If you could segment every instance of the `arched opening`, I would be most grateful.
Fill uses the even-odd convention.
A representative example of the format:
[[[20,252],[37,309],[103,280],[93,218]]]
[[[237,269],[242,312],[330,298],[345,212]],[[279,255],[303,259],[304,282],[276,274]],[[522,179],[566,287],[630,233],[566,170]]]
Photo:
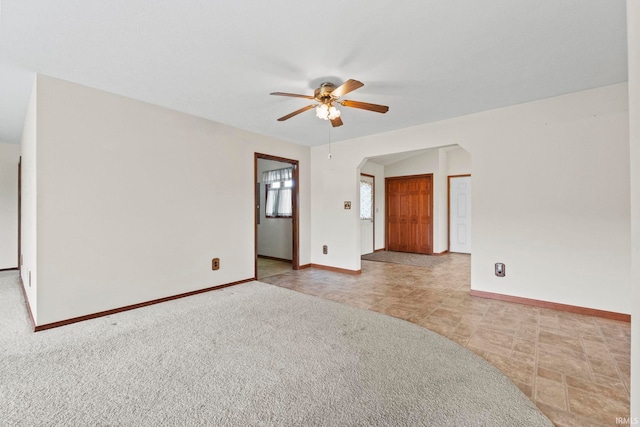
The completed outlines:
[[[371,157],[366,159],[359,169],[360,177],[367,177],[375,183],[371,208],[365,204],[368,200],[368,195],[363,193],[367,185],[360,184],[360,197],[361,221],[367,217],[367,212],[371,211],[373,227],[367,227],[367,223],[362,223],[359,236],[362,256],[383,251],[421,252],[410,245],[404,250],[398,250],[398,246],[390,245],[390,240],[430,241],[430,249],[427,253],[431,255],[442,255],[451,251],[451,237],[454,236],[454,252],[470,253],[471,237],[470,226],[471,204],[470,186],[471,176],[471,156],[466,150],[458,145],[447,146]],[[412,227],[410,222],[420,222],[420,213],[416,208],[411,215],[411,205],[416,203],[411,195],[389,198],[387,182],[404,179],[416,181],[416,177],[429,177],[431,198],[427,204],[430,210],[427,214],[431,222],[430,227]],[[453,204],[455,211],[451,211],[451,185],[452,181],[456,192]],[[403,215],[400,221],[407,226],[396,227],[391,221],[398,221],[397,215]],[[459,241],[465,241],[466,248],[460,248]],[[373,241],[373,248],[365,246],[369,241]],[[449,225],[453,222],[457,224],[452,230]],[[466,194],[460,193],[466,184]],[[419,233],[431,233],[421,237]]]

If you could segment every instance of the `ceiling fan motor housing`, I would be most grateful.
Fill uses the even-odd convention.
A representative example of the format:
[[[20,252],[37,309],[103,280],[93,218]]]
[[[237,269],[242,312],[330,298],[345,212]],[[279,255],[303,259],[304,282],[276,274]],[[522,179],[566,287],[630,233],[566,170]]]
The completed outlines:
[[[326,82],[321,84],[319,88],[315,89],[314,94],[314,98],[318,101],[325,104],[330,103],[337,98],[332,95],[333,90],[337,87],[332,83]]]

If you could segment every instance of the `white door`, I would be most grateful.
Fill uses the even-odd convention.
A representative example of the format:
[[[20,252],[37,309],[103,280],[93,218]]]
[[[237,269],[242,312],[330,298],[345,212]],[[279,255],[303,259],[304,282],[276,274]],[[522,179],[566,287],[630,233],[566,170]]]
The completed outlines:
[[[374,252],[374,177],[367,175],[361,175],[360,192],[360,213],[361,235],[361,253],[362,255]]]
[[[465,253],[471,253],[471,176],[465,176],[463,177],[450,177],[450,210],[449,214],[450,234],[450,252]]]

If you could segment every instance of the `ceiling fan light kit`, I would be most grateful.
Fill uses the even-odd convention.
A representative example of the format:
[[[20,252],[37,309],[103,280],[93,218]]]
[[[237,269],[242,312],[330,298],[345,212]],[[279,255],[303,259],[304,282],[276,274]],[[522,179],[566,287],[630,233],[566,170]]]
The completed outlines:
[[[316,116],[321,119],[326,120],[333,120],[341,116],[341,112],[333,105],[329,106],[326,104],[322,104],[316,107]]]
[[[338,87],[329,82],[322,83],[319,88],[315,89],[313,96],[278,92],[273,92],[269,95],[304,98],[317,101],[320,104],[312,104],[295,111],[278,119],[278,121],[285,121],[292,117],[315,107],[316,111],[316,117],[325,120],[330,120],[333,127],[341,126],[343,123],[340,117],[341,113],[334,104],[339,104],[346,107],[356,108],[385,114],[389,108],[383,105],[366,103],[357,101],[343,100],[339,100],[342,96],[365,85],[357,80],[350,79]]]

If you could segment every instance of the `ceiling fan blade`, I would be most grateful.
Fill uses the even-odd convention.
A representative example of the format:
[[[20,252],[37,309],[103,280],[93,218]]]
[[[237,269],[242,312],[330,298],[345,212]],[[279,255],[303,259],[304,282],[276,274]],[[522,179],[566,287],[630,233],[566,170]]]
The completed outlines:
[[[294,94],[279,92],[273,92],[269,94],[271,95],[280,96],[295,97],[309,99],[316,99],[312,96],[308,95]]]
[[[333,127],[338,127],[343,125],[343,123],[340,117],[338,117],[336,118],[331,120],[331,123]]]
[[[331,94],[336,97],[340,97],[365,85],[358,80],[349,79],[340,86],[333,90]]]
[[[276,120],[279,121],[284,121],[299,114],[316,107],[317,104],[312,104],[307,106],[293,112],[278,119]]]
[[[372,111],[385,114],[390,108],[387,106],[356,101],[344,100],[339,103],[344,106]]]

